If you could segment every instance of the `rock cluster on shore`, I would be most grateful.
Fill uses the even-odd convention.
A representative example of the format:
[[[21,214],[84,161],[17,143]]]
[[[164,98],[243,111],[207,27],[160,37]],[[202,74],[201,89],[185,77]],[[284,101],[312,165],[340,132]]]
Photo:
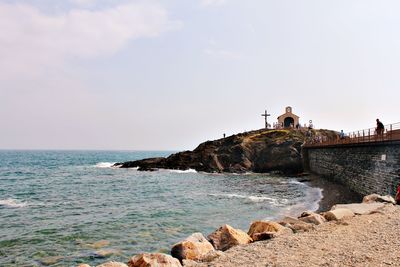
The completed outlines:
[[[134,256],[127,263],[109,262],[96,266],[98,267],[169,267],[192,266],[206,266],[211,263],[216,259],[225,257],[224,252],[232,248],[237,246],[241,247],[251,243],[275,238],[279,236],[284,237],[291,236],[296,233],[308,232],[313,230],[322,225],[332,221],[344,223],[343,220],[351,218],[355,216],[378,213],[388,205],[394,205],[396,201],[390,196],[381,196],[375,194],[364,197],[363,203],[335,205],[331,210],[320,213],[316,213],[307,211],[302,213],[298,218],[286,217],[277,222],[269,221],[256,221],[251,224],[247,233],[227,225],[223,225],[205,238],[201,233],[195,233],[184,240],[174,245],[171,250],[171,256],[166,254],[158,253],[145,253]],[[218,264],[215,266],[230,266],[230,264]],[[82,264],[77,267],[91,267],[86,264]],[[300,266],[296,264],[289,266]]]
[[[230,136],[222,139],[204,142],[192,151],[186,151],[174,154],[166,158],[161,157],[157,158],[152,158],[115,164],[114,166],[124,168],[137,168],[141,171],[150,171],[158,169],[171,169],[184,170],[193,169],[197,171],[210,172],[232,172],[236,173],[247,172],[251,172],[262,173],[274,171],[285,173],[299,173],[303,171],[303,163],[301,151],[301,147],[305,142],[307,134],[305,130],[288,129],[276,130],[271,130],[263,129]],[[310,134],[324,138],[333,138],[338,135],[336,132],[327,130],[312,130]]]

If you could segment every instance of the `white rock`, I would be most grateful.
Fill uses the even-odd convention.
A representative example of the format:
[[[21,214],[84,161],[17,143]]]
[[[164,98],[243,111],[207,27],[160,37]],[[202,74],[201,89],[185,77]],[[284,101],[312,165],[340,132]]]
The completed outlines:
[[[364,203],[344,204],[338,204],[334,206],[333,206],[331,210],[340,209],[347,209],[351,210],[354,214],[359,215],[363,215],[370,214],[379,210],[385,206],[385,204],[383,203],[377,202],[373,202],[371,203]]]
[[[372,194],[364,197],[362,202],[364,203],[379,202],[389,203],[396,204],[396,203],[395,199],[391,196],[389,195],[383,196],[376,194]]]
[[[350,209],[342,208],[338,208],[324,213],[325,218],[329,221],[335,220],[339,220],[345,218],[350,218],[354,216],[354,214]]]

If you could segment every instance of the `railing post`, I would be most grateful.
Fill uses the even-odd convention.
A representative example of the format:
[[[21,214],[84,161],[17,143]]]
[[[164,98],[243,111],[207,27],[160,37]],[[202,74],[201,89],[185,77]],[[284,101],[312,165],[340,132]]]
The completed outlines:
[[[371,137],[370,139],[371,136],[370,135],[370,129],[368,129],[368,141],[370,142]]]

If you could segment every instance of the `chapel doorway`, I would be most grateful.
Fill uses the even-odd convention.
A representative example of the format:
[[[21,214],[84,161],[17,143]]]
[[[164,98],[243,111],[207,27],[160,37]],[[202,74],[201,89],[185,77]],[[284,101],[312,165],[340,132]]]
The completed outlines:
[[[294,119],[292,117],[288,117],[284,119],[284,128],[288,128],[294,126]]]

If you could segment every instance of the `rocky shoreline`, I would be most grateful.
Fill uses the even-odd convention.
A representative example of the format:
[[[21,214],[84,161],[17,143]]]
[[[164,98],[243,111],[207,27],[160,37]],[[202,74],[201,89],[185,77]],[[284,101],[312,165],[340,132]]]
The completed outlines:
[[[193,169],[197,171],[212,173],[218,172],[235,173],[240,173],[251,172],[258,173],[277,172],[285,174],[297,174],[303,171],[302,147],[308,138],[315,137],[321,140],[327,138],[331,139],[337,137],[339,133],[328,130],[283,129],[262,129],[243,133],[216,140],[204,142],[192,151],[185,151],[177,153],[165,158],[162,157],[117,163],[113,166],[123,168],[138,168],[139,171],[153,171],[159,169],[167,169],[184,170]]]
[[[127,263],[109,262],[96,266],[100,267],[165,267],[196,266],[202,267],[209,266],[331,266],[367,266],[396,265],[400,259],[398,251],[400,241],[397,237],[400,233],[400,210],[391,196],[381,196],[374,194],[363,198],[362,203],[344,204],[334,205],[331,209],[324,212],[317,213],[305,211],[297,218],[285,217],[277,221],[258,221],[252,222],[247,233],[239,229],[235,229],[228,225],[224,225],[206,237],[199,233],[195,233],[172,247],[170,255],[159,253],[145,253],[132,257]],[[91,267],[88,265],[82,264],[78,267]]]

